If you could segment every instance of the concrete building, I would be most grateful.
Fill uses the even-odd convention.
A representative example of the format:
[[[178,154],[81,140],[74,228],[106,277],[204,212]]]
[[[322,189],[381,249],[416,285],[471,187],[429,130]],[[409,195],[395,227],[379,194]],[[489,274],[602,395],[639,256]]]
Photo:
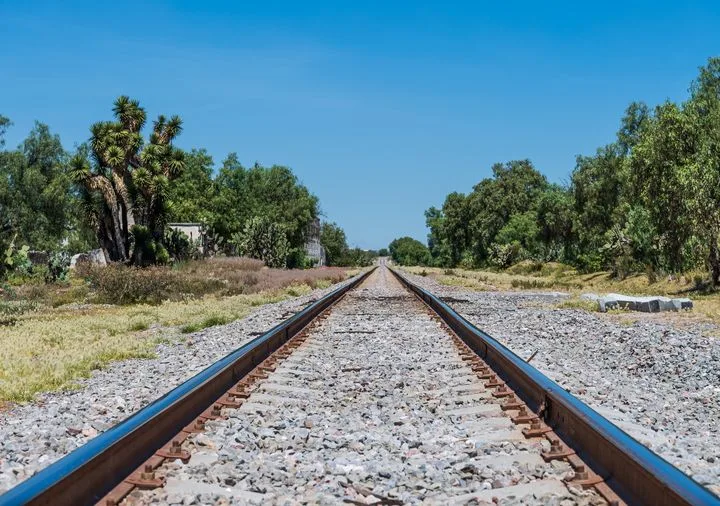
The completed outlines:
[[[324,248],[320,241],[320,233],[321,227],[319,218],[316,218],[310,225],[308,228],[307,238],[305,246],[305,250],[308,257],[312,259],[317,267],[326,265],[326,256]]]

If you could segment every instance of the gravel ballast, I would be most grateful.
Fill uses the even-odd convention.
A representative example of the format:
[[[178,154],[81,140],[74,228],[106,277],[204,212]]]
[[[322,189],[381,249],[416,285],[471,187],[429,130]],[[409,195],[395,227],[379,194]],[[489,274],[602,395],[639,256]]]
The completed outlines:
[[[611,316],[577,309],[560,309],[553,307],[568,296],[556,293],[504,292],[480,292],[439,284],[433,278],[403,273],[413,282],[442,298],[464,317],[526,359],[538,351],[530,363],[648,447],[716,493],[720,492],[720,339],[703,334],[717,329],[711,323],[686,328],[647,316],[629,324]]]
[[[523,504],[578,505],[605,504],[593,491],[570,490],[562,480],[574,474],[568,462],[545,462],[539,453],[550,448],[546,438],[526,438],[508,416],[518,411],[501,411],[500,402],[459,356],[456,346],[437,320],[382,266],[358,289],[351,292],[309,334],[307,340],[266,379],[255,382],[252,392],[239,409],[225,409],[226,420],[207,422],[205,432],[191,437],[183,445],[192,455],[187,465],[175,461],[155,471],[168,479],[165,488],[131,493],[125,504],[421,504]]]
[[[128,360],[114,363],[104,370],[95,371],[90,378],[80,381],[78,390],[40,395],[35,402],[0,411],[0,493],[12,487],[132,414],[235,349],[281,322],[310,303],[351,280],[347,280],[326,289],[315,290],[309,294],[277,303],[262,306],[245,318],[226,325],[211,327],[156,347],[156,358]]]

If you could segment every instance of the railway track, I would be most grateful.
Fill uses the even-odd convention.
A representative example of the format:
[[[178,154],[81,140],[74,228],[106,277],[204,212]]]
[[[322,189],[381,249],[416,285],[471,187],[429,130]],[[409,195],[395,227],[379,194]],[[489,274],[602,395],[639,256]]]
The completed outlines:
[[[128,504],[336,504],[479,504],[496,502],[514,504],[718,504],[715,496],[623,433],[482,332],[469,325],[442,302],[382,266],[256,339],[119,425],[0,497],[0,504]]]

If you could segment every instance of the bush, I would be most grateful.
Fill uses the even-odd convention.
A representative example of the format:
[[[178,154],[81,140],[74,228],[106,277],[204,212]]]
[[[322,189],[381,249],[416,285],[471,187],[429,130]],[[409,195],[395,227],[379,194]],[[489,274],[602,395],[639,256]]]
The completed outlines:
[[[163,242],[171,261],[176,262],[181,262],[193,259],[199,259],[201,255],[199,247],[200,241],[191,241],[187,234],[177,229],[166,230]]]
[[[114,264],[104,267],[93,266],[82,269],[91,287],[95,292],[99,302],[114,304],[123,304],[142,303],[157,304],[170,297],[175,280],[175,275],[172,271],[158,267],[140,268]]]
[[[256,217],[246,221],[242,234],[234,234],[232,240],[241,255],[262,260],[269,267],[285,267],[289,252],[289,244],[286,233],[283,227],[265,217]]]
[[[489,262],[496,267],[505,268],[509,267],[521,259],[522,251],[522,246],[517,241],[506,244],[491,244],[489,251]]]
[[[0,327],[10,325],[14,325],[20,316],[37,308],[37,304],[33,301],[22,300],[14,301],[6,301],[0,300]]]
[[[304,249],[302,248],[292,248],[290,252],[287,257],[286,264],[287,267],[293,269],[306,269],[314,267],[314,261],[308,257]]]
[[[365,267],[371,265],[375,258],[374,252],[363,250],[359,248],[345,249],[345,251],[340,259],[338,261],[336,265],[352,267]]]
[[[60,252],[55,252],[51,254],[48,261],[47,272],[45,276],[46,282],[51,283],[62,281],[67,281],[70,264],[70,255],[66,252],[62,251]]]
[[[170,256],[164,246],[157,241],[147,227],[140,225],[134,225],[131,230],[131,236],[134,244],[133,249],[133,256],[132,261],[135,266],[164,265],[169,262]]]
[[[1,256],[0,259],[0,279],[4,279],[10,272],[25,276],[29,275],[31,270],[32,264],[28,258],[29,248],[26,244],[17,249],[15,242],[16,237],[14,237],[5,248],[4,251],[0,251]]]

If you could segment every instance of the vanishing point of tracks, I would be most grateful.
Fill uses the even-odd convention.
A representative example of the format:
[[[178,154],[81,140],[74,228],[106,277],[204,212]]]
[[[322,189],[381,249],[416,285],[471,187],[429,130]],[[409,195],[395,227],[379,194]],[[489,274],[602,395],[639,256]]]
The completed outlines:
[[[440,300],[382,266],[322,299],[292,318],[239,349],[115,427],[0,497],[0,504],[254,504],[484,504],[717,504],[716,497],[583,404],[490,337],[465,322]]]

